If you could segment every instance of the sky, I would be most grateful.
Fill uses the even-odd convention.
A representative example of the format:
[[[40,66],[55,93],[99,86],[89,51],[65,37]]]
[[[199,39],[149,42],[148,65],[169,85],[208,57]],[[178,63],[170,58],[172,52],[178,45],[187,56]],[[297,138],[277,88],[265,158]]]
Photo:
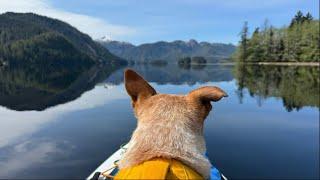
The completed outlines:
[[[299,9],[304,13],[309,12],[318,19],[319,15],[319,0],[203,0],[101,0],[0,0],[0,13],[9,12],[31,12],[59,19],[68,23],[95,39],[105,37],[112,40],[125,41],[135,44],[149,43],[162,40],[167,41],[195,39],[201,41],[228,43],[236,44],[239,40],[239,33],[245,21],[248,21],[249,27],[252,32],[255,27],[261,26],[266,18],[274,27],[281,27],[289,24],[291,19]]]

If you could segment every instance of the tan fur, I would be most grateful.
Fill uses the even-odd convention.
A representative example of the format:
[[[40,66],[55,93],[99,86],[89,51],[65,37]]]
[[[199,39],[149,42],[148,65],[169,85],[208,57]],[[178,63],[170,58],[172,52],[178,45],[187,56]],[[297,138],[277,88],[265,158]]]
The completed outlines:
[[[130,167],[151,159],[156,157],[171,158],[179,160],[194,169],[205,178],[209,178],[211,164],[204,155],[205,149],[205,141],[203,135],[203,123],[211,109],[210,101],[217,101],[228,95],[217,87],[203,87],[196,90],[192,91],[187,95],[178,95],[158,94],[145,80],[132,70],[126,70],[125,75],[125,84],[127,92],[131,96],[135,114],[138,121],[137,127],[133,134],[129,143],[129,147],[121,160],[119,165],[120,169]]]

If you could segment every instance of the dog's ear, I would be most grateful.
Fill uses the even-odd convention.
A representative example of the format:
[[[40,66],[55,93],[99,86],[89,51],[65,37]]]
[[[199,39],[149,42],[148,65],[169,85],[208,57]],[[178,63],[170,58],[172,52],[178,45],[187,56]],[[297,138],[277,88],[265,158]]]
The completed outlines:
[[[147,83],[141,76],[134,71],[130,69],[126,69],[124,75],[125,89],[126,87],[127,92],[130,96],[134,104],[138,99],[145,99],[151,96],[156,94],[156,92],[152,86]]]
[[[197,102],[202,103],[202,102],[219,101],[222,97],[226,97],[228,96],[223,90],[218,87],[212,86],[206,86],[194,90],[190,92],[187,96],[190,99]]]

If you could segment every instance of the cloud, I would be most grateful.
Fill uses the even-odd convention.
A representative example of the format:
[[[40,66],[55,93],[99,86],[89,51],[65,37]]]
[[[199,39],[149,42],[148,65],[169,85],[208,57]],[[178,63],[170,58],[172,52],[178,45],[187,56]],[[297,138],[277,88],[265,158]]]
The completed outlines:
[[[34,139],[23,141],[8,147],[7,146],[5,152],[5,156],[0,163],[0,173],[3,178],[10,178],[15,177],[15,173],[34,166],[40,166],[44,164],[49,163],[52,165],[58,165],[59,161],[54,160],[57,159],[67,159],[76,146],[70,144],[70,142],[62,140],[59,141],[50,139],[40,138],[34,138]]]
[[[65,11],[55,8],[51,5],[49,1],[45,0],[16,0],[12,1],[4,0],[0,0],[0,13],[11,12],[31,12],[42,15],[58,19],[66,22],[70,24],[75,27],[82,32],[89,34],[93,39],[96,39],[105,36],[111,39],[122,39],[122,37],[130,36],[136,34],[137,30],[131,27],[126,26],[122,25],[118,25],[109,23],[102,19],[82,14],[74,13]]]
[[[294,3],[294,1],[290,0],[281,0],[283,1],[275,0],[261,1],[243,0],[235,0],[223,1],[219,0],[219,4],[220,2],[222,6],[233,8],[239,8],[250,9],[265,8],[269,8],[276,7],[289,4],[292,3]]]
[[[234,8],[238,8],[251,9],[251,8],[255,9],[259,7],[264,7],[262,8],[271,7],[282,5],[285,5],[295,3],[295,1],[289,0],[280,0],[282,1],[276,0],[261,1],[247,0],[227,0],[229,1],[221,0],[176,0],[179,2],[189,3],[191,4],[206,5],[210,4],[217,5],[221,7]]]
[[[24,111],[17,113],[16,111],[5,108],[0,106],[0,115],[1,119],[0,124],[1,129],[0,134],[0,149],[18,141],[29,137],[33,133],[52,122],[58,119],[61,115],[69,113],[93,108],[105,105],[115,100],[124,99],[128,98],[124,90],[123,86],[111,87],[107,89],[103,86],[96,86],[93,90],[86,92],[79,98],[73,101],[55,106],[44,111]]]

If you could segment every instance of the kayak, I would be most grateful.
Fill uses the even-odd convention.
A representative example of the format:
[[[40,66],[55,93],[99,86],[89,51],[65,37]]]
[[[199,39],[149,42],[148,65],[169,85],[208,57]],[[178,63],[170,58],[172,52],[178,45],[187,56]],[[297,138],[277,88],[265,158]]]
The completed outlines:
[[[95,170],[87,177],[87,180],[106,179],[102,174],[105,174],[111,176],[115,175],[117,169],[115,165],[115,162],[118,162],[121,158],[122,156],[125,152],[128,146],[128,144],[125,145],[120,147],[121,148],[114,153],[107,159]]]
[[[118,169],[116,163],[120,160],[122,156],[125,152],[128,147],[128,144],[125,145],[120,147],[120,149],[115,152],[107,159],[96,169],[87,177],[87,180],[99,180],[112,179],[112,178],[118,171]],[[212,167],[211,170],[210,179],[213,180],[227,180],[227,179],[223,174],[219,172],[219,170],[214,167]]]

